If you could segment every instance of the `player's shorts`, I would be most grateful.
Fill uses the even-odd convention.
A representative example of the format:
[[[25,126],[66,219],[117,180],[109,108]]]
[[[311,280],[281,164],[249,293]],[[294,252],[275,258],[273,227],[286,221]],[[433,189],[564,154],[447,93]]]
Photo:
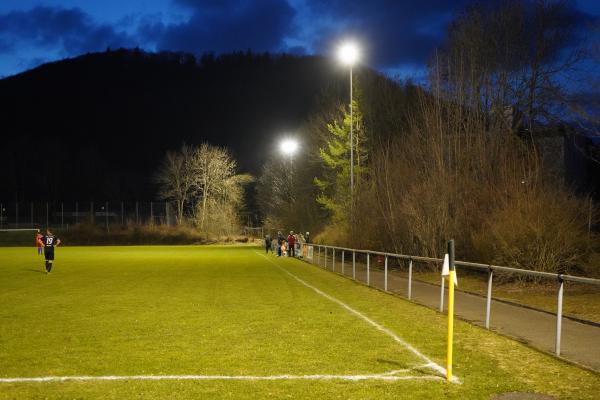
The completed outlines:
[[[45,259],[48,260],[54,260],[54,248],[45,248],[44,255],[45,253]]]

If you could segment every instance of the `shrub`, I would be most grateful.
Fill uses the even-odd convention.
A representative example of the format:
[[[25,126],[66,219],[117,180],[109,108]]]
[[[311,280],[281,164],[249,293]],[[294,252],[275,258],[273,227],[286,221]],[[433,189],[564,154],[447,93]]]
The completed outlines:
[[[474,235],[473,246],[478,258],[484,258],[493,263],[518,268],[556,273],[567,273],[577,266],[588,253],[586,225],[588,216],[582,200],[574,197],[563,190],[546,187],[542,190],[525,190],[515,193],[494,210],[480,231]]]

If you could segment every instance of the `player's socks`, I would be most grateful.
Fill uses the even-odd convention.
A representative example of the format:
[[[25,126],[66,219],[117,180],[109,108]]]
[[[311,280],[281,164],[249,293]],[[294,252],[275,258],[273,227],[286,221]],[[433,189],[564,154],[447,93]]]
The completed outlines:
[[[50,273],[53,265],[52,261],[51,260],[48,264],[48,273]]]

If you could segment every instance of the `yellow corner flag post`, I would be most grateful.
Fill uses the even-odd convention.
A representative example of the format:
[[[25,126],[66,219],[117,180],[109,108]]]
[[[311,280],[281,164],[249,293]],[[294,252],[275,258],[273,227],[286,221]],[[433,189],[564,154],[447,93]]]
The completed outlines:
[[[454,310],[454,287],[456,283],[455,258],[454,249],[454,240],[450,240],[448,243],[448,252],[446,260],[448,261],[447,269],[443,268],[443,272],[447,273],[449,283],[448,284],[448,320],[447,343],[447,355],[446,378],[449,383],[452,379],[453,349],[453,332]]]

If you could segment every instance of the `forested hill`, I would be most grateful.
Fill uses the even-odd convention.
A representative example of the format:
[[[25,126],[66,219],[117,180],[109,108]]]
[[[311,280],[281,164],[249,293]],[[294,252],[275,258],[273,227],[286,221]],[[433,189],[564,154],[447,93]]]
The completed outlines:
[[[205,141],[229,147],[240,165],[240,170],[256,173],[274,146],[274,138],[286,132],[293,132],[314,109],[320,94],[328,90],[342,101],[347,94],[347,72],[322,58],[239,53],[215,57],[208,54],[199,59],[180,53],[146,53],[135,49],[101,52],[43,65],[30,71],[0,81],[0,126],[2,133],[0,152],[0,200],[109,200],[147,198],[155,196],[152,178],[166,151],[178,148],[182,143],[195,144]]]

